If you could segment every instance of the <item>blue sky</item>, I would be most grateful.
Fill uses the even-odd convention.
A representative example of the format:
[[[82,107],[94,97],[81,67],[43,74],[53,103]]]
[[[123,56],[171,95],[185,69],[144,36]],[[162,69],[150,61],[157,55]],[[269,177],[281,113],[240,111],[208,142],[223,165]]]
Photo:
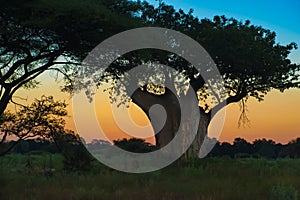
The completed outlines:
[[[291,42],[296,42],[300,48],[300,0],[243,0],[206,0],[164,0],[165,4],[172,5],[178,10],[180,8],[186,11],[193,7],[194,11],[194,15],[201,19],[202,18],[212,18],[216,15],[224,15],[227,17],[232,17],[243,21],[248,19],[253,23],[251,24],[260,25],[277,33],[277,42],[281,44],[287,44]],[[297,51],[293,51],[290,57],[293,62],[300,63],[300,49],[295,50]],[[158,5],[158,2],[154,0],[149,0],[150,4]]]

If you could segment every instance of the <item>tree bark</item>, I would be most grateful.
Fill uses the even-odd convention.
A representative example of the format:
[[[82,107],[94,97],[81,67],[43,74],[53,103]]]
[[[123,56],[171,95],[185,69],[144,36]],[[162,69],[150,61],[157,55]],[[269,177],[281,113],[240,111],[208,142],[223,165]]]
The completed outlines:
[[[204,140],[207,135],[208,131],[208,127],[210,122],[210,116],[207,114],[206,114],[199,109],[200,111],[200,118],[196,136],[195,137],[191,145],[184,155],[185,158],[198,158],[199,156],[200,150],[202,147]]]
[[[183,105],[183,108],[181,108],[178,100],[176,96],[172,92],[167,89],[163,95],[157,95],[150,93],[145,89],[137,89],[132,96],[132,101],[137,105],[143,110],[150,120],[149,111],[150,107],[156,104],[163,105],[167,113],[167,119],[165,123],[163,128],[155,135],[156,147],[161,148],[166,145],[173,139],[179,128],[181,120],[181,110],[179,109],[189,109],[190,105]],[[184,155],[185,158],[198,158],[199,153],[204,140],[207,135],[208,126],[210,122],[210,115],[205,113],[199,107],[200,117],[199,124],[196,135],[193,139],[192,143]],[[195,128],[190,126],[195,126],[195,124],[189,122],[183,122],[181,130],[188,140],[191,138],[187,137],[190,135]],[[193,117],[193,113],[189,116]],[[182,143],[187,142],[186,140]],[[189,120],[193,120],[192,118]]]
[[[6,88],[5,91],[1,97],[0,102],[0,116],[2,116],[6,109],[11,98],[10,90],[11,92],[11,90]],[[0,124],[2,123],[0,118]]]
[[[166,122],[165,123],[161,130],[153,130],[158,131],[155,135],[156,147],[161,148],[168,144],[174,137],[179,128],[181,112],[179,103],[177,97],[170,90],[166,88],[165,94],[159,95],[153,94],[149,92],[145,89],[138,89],[133,93],[132,97],[132,101],[142,109],[148,117],[149,120],[151,120],[149,111],[151,107],[156,104],[163,106],[167,114]],[[152,116],[160,118],[162,116]]]

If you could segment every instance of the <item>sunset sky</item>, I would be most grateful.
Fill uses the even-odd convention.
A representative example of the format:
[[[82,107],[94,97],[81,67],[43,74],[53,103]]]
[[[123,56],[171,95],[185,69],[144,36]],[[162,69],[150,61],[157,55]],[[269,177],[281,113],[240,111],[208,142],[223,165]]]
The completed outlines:
[[[257,138],[263,138],[272,139],[278,142],[285,143],[300,136],[300,89],[295,89],[282,92],[274,91],[268,94],[263,102],[258,102],[252,98],[248,102],[248,117],[251,122],[243,127],[238,128],[238,121],[240,113],[239,104],[234,104],[227,106],[225,124],[219,140],[224,141],[232,142],[234,138],[241,137],[251,141]],[[187,11],[190,7],[194,9],[194,15],[198,16],[200,19],[205,17],[211,18],[215,15],[223,15],[241,20],[249,19],[254,25],[260,25],[277,33],[277,41],[281,44],[287,44],[290,42],[295,42],[300,46],[300,13],[298,10],[300,6],[300,2],[296,0],[292,1],[260,1],[256,0],[246,1],[216,1],[200,0],[196,1],[188,0],[184,1],[174,0],[166,0],[165,3],[174,5],[176,9],[182,8]],[[40,87],[36,89],[28,91],[23,90],[18,92],[17,96],[28,97],[28,102],[18,100],[22,103],[30,102],[34,98],[38,98],[42,95],[52,95],[58,100],[66,99],[69,104],[69,117],[66,119],[68,128],[75,130],[74,122],[72,118],[73,114],[72,110],[71,101],[68,95],[64,94],[59,91],[59,83],[56,83],[47,73],[39,78],[42,83]],[[122,138],[126,136],[115,124],[109,110],[110,106],[107,95],[103,94],[98,94],[96,100],[97,116],[102,127],[106,133],[110,133],[109,138],[113,139]],[[140,125],[144,126],[148,124],[147,118],[140,109],[132,105],[130,109],[132,118]],[[298,49],[292,53],[290,57],[293,62],[300,63],[300,50]],[[143,134],[152,133],[150,125],[146,130],[143,130]],[[95,136],[85,133],[84,137],[89,140]],[[88,124],[89,118],[83,116],[82,121]],[[157,5],[157,1],[150,1]]]

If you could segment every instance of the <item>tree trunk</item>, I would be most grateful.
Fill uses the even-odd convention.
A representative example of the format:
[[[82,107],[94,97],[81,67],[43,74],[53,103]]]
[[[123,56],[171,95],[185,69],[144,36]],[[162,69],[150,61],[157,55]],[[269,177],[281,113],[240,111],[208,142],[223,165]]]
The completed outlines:
[[[1,94],[0,105],[0,124],[2,123],[1,118],[1,117],[5,111],[8,105],[11,98],[10,90],[6,89],[4,93],[3,94],[2,96]]]
[[[167,119],[164,126],[155,136],[156,146],[159,148],[163,147],[169,143],[173,139],[179,128],[181,119],[181,109],[191,110],[189,107],[192,105],[182,105],[183,107],[182,109],[176,96],[171,91],[166,88],[166,92],[162,95],[157,95],[150,93],[145,89],[138,89],[133,93],[132,97],[132,101],[136,104],[145,112],[150,120],[149,111],[150,107],[156,104],[163,105],[167,113]],[[193,139],[192,143],[189,148],[184,155],[185,158],[194,158],[203,157],[210,151],[211,145],[208,140],[207,136],[208,130],[208,126],[211,120],[210,115],[205,113],[200,107],[199,109],[200,119],[199,119],[197,132],[195,138],[189,138],[190,134],[191,134],[196,130],[192,130],[197,123],[194,118],[195,115],[192,113],[187,117],[188,121],[182,123],[181,130],[185,136],[186,140],[185,142],[189,140],[189,139]],[[153,116],[158,118],[161,116]],[[205,141],[205,144],[202,143]]]
[[[167,89],[163,95],[157,95],[150,93],[145,89],[138,89],[133,93],[132,98],[133,102],[136,104],[145,112],[150,120],[149,111],[150,107],[156,104],[163,105],[167,113],[167,119],[163,128],[155,135],[156,145],[159,148],[163,147],[169,143],[174,137],[179,128],[181,119],[181,110],[179,109],[187,109],[193,112],[190,107],[192,105],[183,105],[182,104],[183,108],[181,108],[178,100],[176,96],[172,92]],[[210,122],[210,117],[199,108],[200,114],[199,126],[195,137],[191,145],[188,150],[184,155],[185,158],[198,158],[200,150],[207,133],[208,126]],[[191,113],[190,118],[187,122],[183,122],[183,125],[181,126],[181,130],[188,140],[182,142],[188,142],[190,133],[191,135],[194,128],[195,123],[191,123],[194,115]],[[159,116],[153,116],[156,117],[161,117]]]
[[[198,128],[197,133],[191,145],[184,155],[185,158],[197,158],[199,157],[200,149],[202,150],[206,148],[203,145],[203,143],[208,132],[208,126],[210,122],[210,116],[200,111],[200,117],[199,124]]]
[[[177,98],[170,90],[166,88],[166,92],[162,95],[158,95],[150,93],[145,89],[138,89],[133,93],[132,97],[132,101],[142,109],[151,121],[149,111],[151,107],[156,104],[163,106],[167,114],[166,120],[164,125],[161,130],[156,130],[156,125],[151,122],[154,129],[155,135],[156,147],[161,148],[168,144],[174,137],[176,132],[177,132],[180,124],[180,120],[181,112],[179,103]],[[161,121],[163,116],[151,116],[157,121]]]

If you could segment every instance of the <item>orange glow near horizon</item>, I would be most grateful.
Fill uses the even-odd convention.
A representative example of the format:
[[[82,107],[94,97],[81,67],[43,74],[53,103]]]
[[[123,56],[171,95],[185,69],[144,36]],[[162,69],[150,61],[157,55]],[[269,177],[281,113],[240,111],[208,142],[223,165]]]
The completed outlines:
[[[225,141],[231,143],[235,138],[240,137],[245,139],[250,142],[262,138],[271,139],[281,143],[286,143],[300,136],[300,129],[299,125],[300,119],[300,107],[299,103],[300,97],[300,90],[293,89],[282,93],[275,91],[270,92],[262,102],[258,102],[254,99],[250,99],[247,104],[248,112],[248,117],[250,120],[250,124],[243,127],[238,128],[238,121],[240,113],[238,103],[229,105],[226,108],[226,117],[223,129],[219,139],[221,142]],[[69,95],[60,92],[59,87],[59,83],[57,83],[47,75],[42,75],[39,80],[42,81],[42,85],[38,88],[29,91],[25,90],[18,91],[17,96],[28,98],[26,102],[16,99],[14,99],[21,103],[28,104],[35,98],[39,98],[43,95],[51,95],[55,97],[55,100],[65,100],[69,104],[68,109],[69,116],[66,118],[67,126],[66,128],[76,131],[74,122],[72,118],[72,101]],[[117,139],[121,139],[125,137],[129,138],[130,136],[118,128],[118,127],[114,121],[110,110],[111,106],[107,94],[96,94],[96,112],[99,122],[105,133],[109,133],[108,137],[111,141]],[[141,126],[145,126],[149,124],[149,121],[141,109],[132,103],[129,109],[131,117],[135,123]],[[151,127],[146,134],[153,134],[153,131]],[[95,138],[89,138],[87,134],[86,138],[87,142]],[[146,140],[149,142],[154,142],[153,137]],[[86,120],[88,127],[88,119],[83,117],[82,121]],[[119,117],[127,117],[121,113]]]
[[[111,107],[112,105],[109,100],[109,97],[107,93],[103,93],[100,89],[96,95],[94,101],[95,99],[95,109],[98,120],[98,122],[110,141],[117,139],[128,138],[133,137],[129,134],[140,135],[141,137],[144,135],[150,135],[154,136],[152,126],[147,128],[142,130],[147,132],[141,132],[140,129],[135,130],[131,129],[130,132],[126,132],[121,129],[116,123],[113,116]],[[129,109],[123,104],[116,110],[120,111],[116,114],[119,120],[124,120],[129,117],[132,119],[133,123],[142,127],[149,125],[150,123],[145,113],[137,106],[133,103],[129,103]],[[145,140],[152,143],[155,143],[154,137],[146,137]],[[125,115],[128,111],[130,116]]]

